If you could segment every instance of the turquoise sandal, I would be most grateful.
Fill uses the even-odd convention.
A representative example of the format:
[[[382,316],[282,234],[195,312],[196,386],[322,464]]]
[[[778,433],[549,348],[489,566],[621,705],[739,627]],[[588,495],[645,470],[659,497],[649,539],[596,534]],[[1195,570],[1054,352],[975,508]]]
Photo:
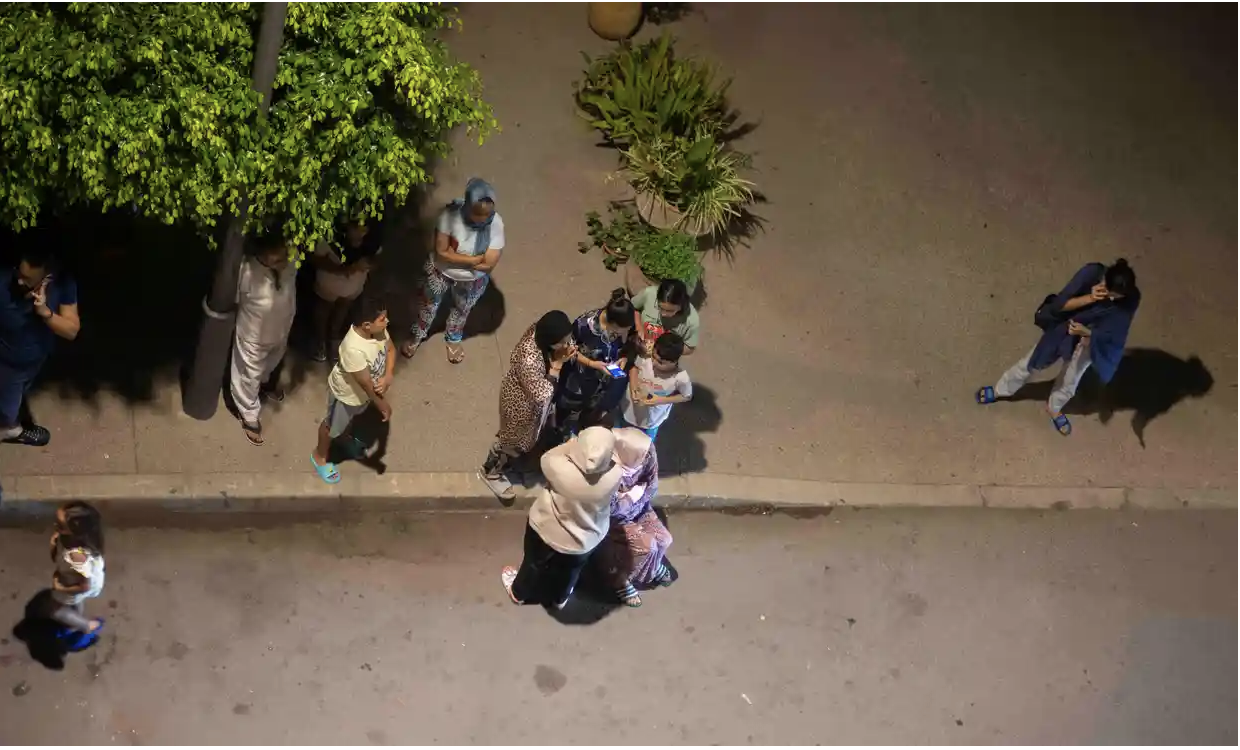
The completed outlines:
[[[1061,435],[1068,436],[1071,434],[1072,430],[1071,424],[1067,416],[1063,414],[1060,414],[1052,417],[1052,424]]]
[[[328,462],[319,465],[312,453],[311,458],[312,464],[317,475],[326,483],[331,484],[335,484],[341,482],[341,476],[339,471],[335,464]]]

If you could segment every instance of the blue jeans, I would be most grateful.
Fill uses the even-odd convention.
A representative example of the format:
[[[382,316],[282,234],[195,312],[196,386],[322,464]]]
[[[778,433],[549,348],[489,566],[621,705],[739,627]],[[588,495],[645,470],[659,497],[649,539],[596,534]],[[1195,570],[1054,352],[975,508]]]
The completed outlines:
[[[656,439],[659,430],[659,426],[645,428],[630,424],[624,419],[622,415],[618,415],[616,421],[616,427],[619,428],[627,427],[637,429],[641,431],[651,438],[652,441]]]
[[[21,406],[41,366],[41,363],[31,366],[13,367],[0,361],[0,428],[10,428],[19,425]]]

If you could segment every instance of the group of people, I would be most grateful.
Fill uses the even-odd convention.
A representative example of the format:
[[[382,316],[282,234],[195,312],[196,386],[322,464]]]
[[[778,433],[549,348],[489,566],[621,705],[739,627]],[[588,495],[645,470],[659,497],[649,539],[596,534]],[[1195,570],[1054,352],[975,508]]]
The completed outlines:
[[[680,362],[699,347],[700,318],[682,281],[668,280],[632,294],[617,288],[603,306],[572,318],[560,310],[549,311],[527,329],[514,348],[499,390],[499,426],[478,475],[500,499],[513,498],[515,478],[538,467],[548,484],[531,509],[523,566],[502,572],[505,585],[514,601],[562,604],[590,554],[606,540],[608,549],[600,556],[624,603],[640,604],[639,588],[671,582],[662,558],[672,538],[652,510],[658,487],[657,435],[675,405],[692,399],[693,383]],[[343,225],[335,237],[318,243],[312,256],[315,295],[313,357],[330,363],[325,411],[311,455],[313,470],[325,483],[339,482],[342,474],[330,455],[333,444],[358,457],[367,444],[352,433],[354,418],[371,407],[387,422],[398,352],[408,359],[420,350],[443,301],[452,298],[444,339],[448,361],[464,361],[464,326],[502,257],[506,238],[493,187],[481,179],[468,182],[463,198],[445,206],[437,219],[433,250],[426,262],[418,317],[405,343],[397,349],[388,330],[387,305],[366,290],[368,276],[383,255],[380,232],[356,221]],[[1133,269],[1122,258],[1111,265],[1088,264],[1058,294],[1048,295],[1034,315],[1043,333],[1037,344],[994,385],[979,388],[974,399],[984,405],[1015,395],[1033,373],[1062,360],[1066,364],[1046,406],[1055,429],[1067,436],[1072,426],[1062,410],[1091,366],[1105,383],[1115,374],[1140,297]],[[52,436],[45,427],[20,421],[21,403],[58,339],[73,340],[80,329],[76,286],[44,248],[30,248],[0,279],[0,442],[45,446]],[[239,269],[236,326],[227,394],[248,442],[263,444],[262,403],[285,398],[278,381],[296,311],[296,267],[281,240],[259,239]]]

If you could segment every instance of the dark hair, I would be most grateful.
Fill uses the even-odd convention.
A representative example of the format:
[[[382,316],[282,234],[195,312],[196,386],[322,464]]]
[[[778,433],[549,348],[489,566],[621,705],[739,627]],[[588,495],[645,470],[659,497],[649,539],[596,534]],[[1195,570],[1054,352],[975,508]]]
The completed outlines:
[[[612,291],[611,296],[605,308],[608,321],[614,325],[625,325],[631,328],[635,327],[634,314],[634,308],[626,290],[622,288],[617,288]]]
[[[269,232],[255,238],[251,245],[251,252],[256,256],[260,256],[273,251],[284,246],[284,240],[280,233],[276,232]]]
[[[25,246],[19,253],[19,262],[25,262],[31,267],[45,270],[50,273],[58,270],[58,259],[55,250],[43,243]]]
[[[678,279],[665,279],[659,285],[657,291],[657,302],[675,305],[683,311],[687,310],[690,305],[689,293],[686,284]]]
[[[534,336],[536,345],[545,357],[549,356],[555,345],[573,332],[573,323],[564,312],[556,309],[543,315],[534,326]]]
[[[353,324],[359,326],[374,322],[380,315],[388,310],[386,299],[376,294],[363,294],[354,308]]]
[[[1136,276],[1126,259],[1120,257],[1117,261],[1105,270],[1104,279],[1108,291],[1128,297],[1137,294]]]
[[[104,554],[104,543],[101,513],[90,504],[80,501],[74,501],[64,505],[61,509],[65,517],[66,532],[62,537],[62,545],[67,548],[84,547],[100,555]]]
[[[672,362],[678,362],[684,352],[685,347],[685,343],[682,337],[673,331],[668,331],[661,334],[654,342],[654,352],[661,360]]]

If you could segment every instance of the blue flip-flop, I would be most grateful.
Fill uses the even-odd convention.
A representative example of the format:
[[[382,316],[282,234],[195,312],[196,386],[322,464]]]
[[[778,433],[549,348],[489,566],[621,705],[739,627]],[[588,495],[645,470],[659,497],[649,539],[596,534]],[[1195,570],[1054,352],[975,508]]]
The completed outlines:
[[[312,453],[311,461],[316,473],[325,483],[332,484],[340,483],[341,477],[340,473],[336,465],[329,461],[323,464],[319,464]]]
[[[1066,436],[1070,435],[1072,431],[1072,426],[1067,416],[1063,414],[1060,414],[1052,417],[1052,424],[1061,435]]]
[[[987,405],[995,403],[998,399],[993,386],[986,386],[981,388],[976,392],[975,397],[976,402],[981,405]]]

